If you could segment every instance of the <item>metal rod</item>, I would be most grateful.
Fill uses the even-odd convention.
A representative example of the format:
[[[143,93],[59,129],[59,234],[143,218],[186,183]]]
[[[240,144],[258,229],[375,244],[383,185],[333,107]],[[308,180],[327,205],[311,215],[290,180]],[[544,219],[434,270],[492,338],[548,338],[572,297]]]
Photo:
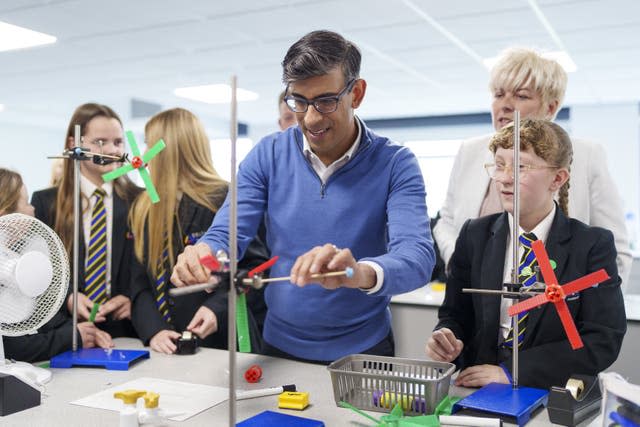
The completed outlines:
[[[73,202],[74,216],[73,266],[73,299],[72,322],[72,351],[76,352],[78,348],[77,335],[77,325],[78,321],[77,316],[78,294],[79,266],[79,243],[81,216],[80,215],[80,160],[75,157],[73,162],[74,172],[74,198]],[[79,148],[81,141],[81,126],[76,124],[74,128],[74,145]]]
[[[324,273],[320,273],[312,274],[309,278],[316,279],[330,277],[345,276],[351,274],[346,271],[339,271]],[[291,276],[287,276],[285,277],[281,277],[261,279],[260,280],[261,283],[266,283],[282,281],[290,281]],[[243,283],[247,285],[251,285],[254,281],[250,278],[243,279]]]
[[[228,339],[229,361],[229,427],[235,427],[236,423],[236,321],[236,286],[235,281],[237,269],[237,188],[236,165],[237,123],[237,100],[236,96],[237,84],[237,76],[231,76],[231,118],[230,122],[231,160],[230,207],[229,230],[229,255],[230,263],[229,268],[230,282],[230,286],[228,298]]]
[[[172,296],[181,296],[208,290],[216,288],[220,283],[202,283],[198,284],[179,288],[173,288],[169,289],[169,294]]]
[[[474,293],[494,295],[499,295],[521,299],[533,297],[538,295],[542,293],[541,291],[523,292],[507,291],[487,289],[463,288],[462,291],[464,293]]]
[[[520,177],[519,173],[520,169],[520,114],[519,110],[514,110],[514,115],[513,119],[514,127],[514,141],[513,146],[514,150],[513,169],[514,184],[513,197],[513,228],[511,236],[512,238],[512,262],[511,283],[515,283],[519,284],[519,274],[518,270],[519,264],[518,250],[519,242],[519,219],[520,211],[519,206],[520,186],[519,188]],[[513,331],[512,340],[512,371],[513,387],[515,390],[518,386],[519,371],[518,367],[519,337],[519,328],[518,315],[512,316],[512,327]]]

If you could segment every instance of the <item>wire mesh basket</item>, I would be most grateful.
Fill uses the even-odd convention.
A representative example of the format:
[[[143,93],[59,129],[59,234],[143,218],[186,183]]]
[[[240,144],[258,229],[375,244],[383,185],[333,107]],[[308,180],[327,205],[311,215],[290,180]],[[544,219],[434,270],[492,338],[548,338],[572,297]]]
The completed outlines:
[[[363,410],[387,412],[399,403],[407,415],[432,414],[440,401],[448,394],[451,376],[455,370],[455,365],[450,363],[368,355],[364,354],[356,354],[344,357],[331,363],[328,367],[331,377],[336,404],[343,401]]]

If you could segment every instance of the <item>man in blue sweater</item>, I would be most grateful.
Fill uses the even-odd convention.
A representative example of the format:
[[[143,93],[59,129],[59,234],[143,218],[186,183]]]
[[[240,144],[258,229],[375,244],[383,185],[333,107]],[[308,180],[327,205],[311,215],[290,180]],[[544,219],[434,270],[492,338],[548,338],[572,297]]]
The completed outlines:
[[[264,326],[265,354],[325,364],[353,352],[394,356],[394,344],[388,305],[392,295],[408,292],[426,284],[431,274],[435,257],[429,229],[424,182],[416,158],[409,150],[371,132],[355,114],[365,95],[366,83],[359,75],[361,56],[357,47],[338,34],[327,31],[315,31],[306,35],[290,47],[283,61],[283,81],[287,84],[285,101],[295,114],[299,125],[263,138],[240,164],[238,175],[238,253],[242,255],[264,219],[268,246],[280,259],[271,269],[271,276],[291,276],[291,283],[269,284],[265,293],[268,310]],[[197,260],[220,249],[228,251],[229,208],[227,199],[210,228],[197,245],[187,247],[179,257],[171,281],[177,286],[205,282],[209,276]],[[313,280],[311,274],[342,270],[352,267],[355,275]]]

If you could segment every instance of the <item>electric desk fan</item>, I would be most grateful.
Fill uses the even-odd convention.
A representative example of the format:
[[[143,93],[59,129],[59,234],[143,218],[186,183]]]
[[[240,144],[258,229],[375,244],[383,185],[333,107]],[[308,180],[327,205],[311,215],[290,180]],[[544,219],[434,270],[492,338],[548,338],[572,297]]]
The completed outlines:
[[[0,216],[0,415],[5,415],[35,406],[40,404],[41,386],[51,378],[51,372],[23,362],[5,362],[2,336],[20,336],[34,332],[53,317],[58,311],[65,300],[69,279],[69,266],[64,246],[54,231],[36,218],[16,213]]]

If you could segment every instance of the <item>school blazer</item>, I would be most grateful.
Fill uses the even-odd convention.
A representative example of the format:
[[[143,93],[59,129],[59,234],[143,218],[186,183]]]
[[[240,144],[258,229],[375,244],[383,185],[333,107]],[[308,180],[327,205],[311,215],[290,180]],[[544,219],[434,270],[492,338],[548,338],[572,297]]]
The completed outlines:
[[[131,246],[127,241],[127,236],[131,236],[127,221],[129,204],[118,196],[114,190],[113,197],[113,209],[111,261],[111,296],[122,295],[131,297],[129,288],[130,276],[130,260],[133,255]],[[36,217],[53,229],[55,224],[55,212],[58,187],[53,187],[39,191],[33,193],[31,202],[35,209]],[[131,323],[128,319],[117,321],[108,318],[106,322],[95,324],[100,328],[111,334],[112,337],[128,336],[132,337],[136,336]],[[84,240],[83,227],[80,227],[79,264],[84,272],[86,251]],[[85,286],[84,274],[79,274],[78,283],[78,288],[81,293]],[[73,271],[73,252],[69,260],[71,273]],[[69,286],[69,295],[73,290],[73,283],[71,279]],[[63,310],[67,311],[65,302]]]
[[[585,225],[578,220],[567,218],[558,207],[545,245],[550,259],[557,261],[555,273],[561,285],[604,267],[610,277],[607,281],[566,299],[585,347],[576,351],[572,350],[553,304],[547,303],[538,308],[530,310],[524,339],[519,354],[519,379],[521,384],[534,387],[547,388],[554,385],[563,386],[572,374],[594,375],[610,366],[617,358],[626,329],[626,317],[616,262],[616,251],[611,231]],[[503,213],[466,221],[461,230],[451,262],[451,275],[447,283],[445,299],[439,311],[439,322],[435,329],[447,327],[464,343],[463,351],[455,363],[462,369],[474,365],[503,363],[512,372],[512,359],[499,360],[498,341],[501,297],[492,295],[461,293],[462,288],[469,287],[481,289],[502,289],[504,264],[509,225],[507,214]]]
[[[201,345],[216,348],[227,348],[228,282],[222,284],[212,293],[201,292],[177,297],[166,295],[170,315],[172,319],[171,325],[165,322],[156,306],[155,278],[146,267],[147,254],[145,249],[145,263],[140,263],[135,256],[131,258],[131,283],[133,307],[132,312],[132,320],[135,328],[144,345],[148,345],[152,337],[163,329],[174,330],[180,333],[184,331],[199,308],[205,306],[212,310],[216,315],[218,323],[218,331],[200,341]],[[176,257],[184,251],[184,247],[195,243],[210,227],[215,214],[206,207],[199,204],[184,193],[179,205],[177,219],[174,228],[173,250]],[[254,352],[260,351],[262,326],[266,312],[263,290],[251,290],[247,293],[247,300],[252,346]],[[260,238],[256,237],[249,247],[244,257],[238,264],[238,269],[251,269],[269,259],[268,251]],[[175,287],[169,282],[168,289]],[[216,204],[221,206],[223,198]],[[146,233],[144,237],[146,246],[147,238]],[[166,272],[170,277],[171,271]]]

